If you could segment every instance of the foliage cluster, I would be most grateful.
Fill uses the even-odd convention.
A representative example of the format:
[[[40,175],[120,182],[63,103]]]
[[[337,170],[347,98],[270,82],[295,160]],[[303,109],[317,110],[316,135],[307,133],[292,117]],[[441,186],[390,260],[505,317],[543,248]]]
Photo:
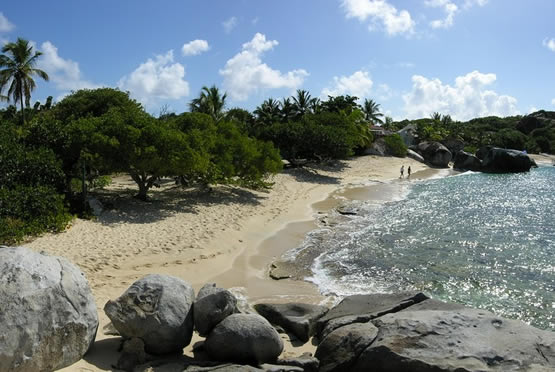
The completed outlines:
[[[384,139],[386,145],[389,153],[396,157],[405,157],[407,154],[407,148],[402,139],[400,135],[396,133],[389,135],[385,136]]]

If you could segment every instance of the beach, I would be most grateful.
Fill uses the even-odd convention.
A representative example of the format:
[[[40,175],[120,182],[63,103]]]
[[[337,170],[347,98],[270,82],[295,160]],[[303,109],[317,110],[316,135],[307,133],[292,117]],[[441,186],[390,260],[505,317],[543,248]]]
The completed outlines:
[[[102,334],[102,329],[109,321],[102,309],[106,302],[119,296],[136,280],[150,273],[168,274],[184,279],[197,291],[206,283],[214,282],[220,287],[232,289],[250,303],[299,301],[319,303],[325,300],[313,285],[304,281],[284,280],[276,281],[268,277],[269,265],[285,252],[301,243],[305,234],[314,227],[314,217],[318,209],[330,208],[332,204],[324,202],[332,193],[398,179],[400,166],[411,167],[415,178],[429,171],[427,166],[408,158],[363,156],[329,165],[288,169],[272,178],[273,186],[269,191],[254,191],[228,186],[215,186],[210,192],[195,190],[184,190],[168,180],[152,190],[150,202],[137,201],[132,196],[137,187],[127,176],[115,176],[111,185],[101,195],[110,200],[110,204],[96,219],[86,220],[76,219],[71,227],[61,234],[48,234],[25,244],[29,248],[65,257],[81,268],[90,283],[97,306],[100,323],[95,346],[84,359],[66,369],[88,371],[111,369],[111,365],[116,363],[119,338]],[[314,345],[294,346],[286,338],[284,355],[298,355],[305,351],[314,351]]]

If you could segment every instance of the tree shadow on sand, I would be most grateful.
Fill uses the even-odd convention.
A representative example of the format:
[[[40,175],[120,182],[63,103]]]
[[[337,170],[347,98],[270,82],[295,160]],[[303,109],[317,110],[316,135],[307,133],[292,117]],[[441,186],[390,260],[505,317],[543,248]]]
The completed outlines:
[[[339,173],[349,166],[345,161],[335,161],[332,163],[310,163],[303,166],[302,167],[286,169],[284,172],[294,177],[299,182],[304,182],[318,184],[340,184],[341,178],[334,174]]]
[[[99,199],[106,209],[96,219],[101,224],[110,226],[123,223],[140,224],[147,224],[154,223],[179,213],[197,214],[198,206],[225,205],[259,205],[264,197],[263,192],[258,192],[231,186],[216,186],[207,191],[196,188],[185,189],[179,186],[164,186],[160,189],[155,189],[150,192],[148,201],[142,201],[132,197],[138,191],[134,189],[106,190],[97,191],[93,195]]]

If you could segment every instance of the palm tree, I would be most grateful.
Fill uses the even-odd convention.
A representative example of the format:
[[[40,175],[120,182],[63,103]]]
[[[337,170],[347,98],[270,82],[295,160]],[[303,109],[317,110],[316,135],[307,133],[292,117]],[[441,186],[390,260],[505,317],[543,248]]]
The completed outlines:
[[[295,113],[295,108],[293,104],[290,99],[291,98],[283,98],[282,102],[280,104],[281,114],[282,120],[283,122],[287,122],[293,118]]]
[[[379,110],[381,110],[379,108],[380,104],[378,104],[374,101],[371,99],[365,99],[363,105],[362,110],[365,116],[365,119],[371,123],[374,124],[378,123],[383,124],[383,120],[380,118],[384,116],[383,115]]]
[[[299,89],[296,93],[297,93],[297,97],[293,97],[293,104],[295,109],[295,113],[297,117],[302,117],[306,113],[309,111],[310,107],[311,96],[308,91]]]
[[[191,112],[199,112],[204,113],[209,115],[217,122],[221,120],[224,116],[225,101],[227,97],[226,92],[222,95],[217,87],[214,85],[209,88],[205,86],[202,87],[199,97],[192,100],[189,105]]]
[[[39,57],[43,53],[39,51],[33,51],[33,47],[26,39],[18,38],[16,42],[12,42],[5,44],[2,48],[3,55],[0,55],[0,94],[5,87],[8,87],[7,95],[8,101],[11,97],[15,103],[20,102],[22,117],[22,123],[25,123],[24,108],[23,104],[24,100],[28,106],[31,98],[31,93],[36,86],[35,82],[31,76],[37,75],[46,81],[50,80],[47,73],[42,70],[35,67]]]
[[[259,123],[266,124],[271,124],[280,120],[280,102],[272,98],[268,98],[270,99],[265,100],[262,104],[255,109],[253,113],[255,114]]]

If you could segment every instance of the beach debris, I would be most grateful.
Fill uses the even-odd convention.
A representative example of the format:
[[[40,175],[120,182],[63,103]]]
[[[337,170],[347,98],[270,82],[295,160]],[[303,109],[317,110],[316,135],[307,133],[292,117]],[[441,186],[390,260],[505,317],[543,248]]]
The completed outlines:
[[[319,371],[323,372],[340,371],[347,371],[351,370],[358,357],[376,338],[378,334],[378,328],[371,323],[354,323],[338,328],[325,337],[318,345],[315,355],[320,362]]]
[[[145,351],[152,354],[162,354],[180,351],[191,342],[193,330],[193,315],[192,306],[195,298],[193,289],[190,284],[179,278],[166,275],[150,274],[133,283],[118,299],[106,303],[104,310],[120,334],[125,338],[141,338],[145,344]]]
[[[323,316],[329,310],[326,306],[298,303],[291,303],[277,304],[261,303],[254,305],[255,310],[262,316],[268,320],[271,324],[283,327],[286,332],[291,333],[299,340],[306,343],[310,337],[314,335],[316,320]]]
[[[283,342],[278,333],[265,318],[256,314],[232,314],[219,323],[214,328],[206,338],[204,346],[209,356],[215,360],[231,362],[246,363],[254,363],[258,364],[275,362],[283,349]]]
[[[194,303],[194,326],[200,336],[205,336],[221,321],[231,314],[238,313],[237,303],[237,299],[231,292],[226,289],[216,287],[216,283],[207,283],[199,291],[196,299]]]
[[[24,247],[1,247],[0,252],[0,325],[0,371],[53,371],[70,365],[81,359],[93,343],[98,326],[98,316],[94,299],[88,283],[83,273],[74,265],[64,258],[35,252]]]

